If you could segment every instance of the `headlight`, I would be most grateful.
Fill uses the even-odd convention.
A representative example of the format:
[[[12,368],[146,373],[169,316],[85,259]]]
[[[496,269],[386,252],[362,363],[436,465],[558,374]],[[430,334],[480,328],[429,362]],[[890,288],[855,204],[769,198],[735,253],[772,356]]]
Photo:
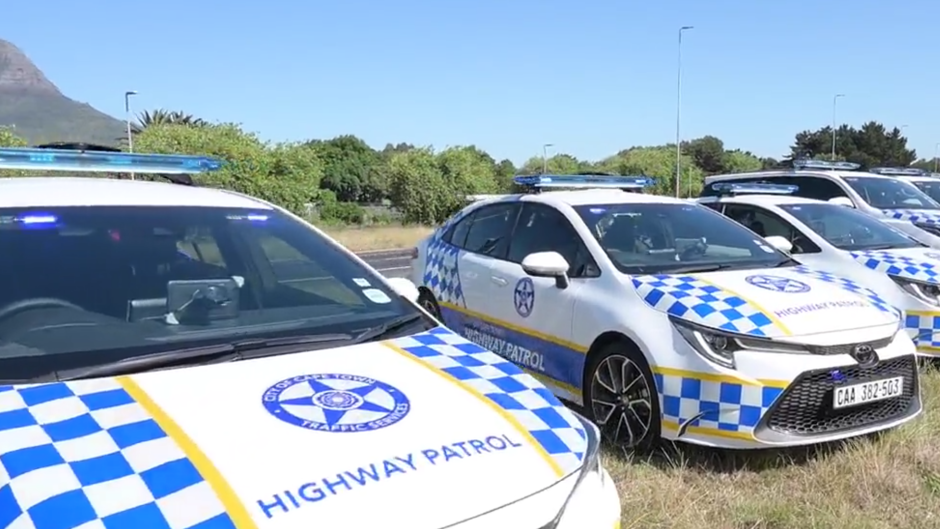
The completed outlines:
[[[936,306],[940,306],[940,285],[903,279],[895,276],[888,276],[897,283],[900,288],[917,299],[929,304]]]
[[[576,518],[580,519],[585,513],[574,512],[583,510],[582,506],[575,506],[571,503],[584,499],[578,497],[580,489],[590,480],[604,480],[606,473],[602,471],[600,456],[600,432],[594,424],[579,415],[575,414],[581,423],[585,431],[587,444],[584,454],[583,463],[575,485],[562,508],[558,513],[552,523],[542,529],[551,529],[571,527],[578,527],[570,523]],[[587,496],[593,500],[602,500],[602,498],[593,498],[593,494]],[[602,481],[601,486],[607,485]]]
[[[940,227],[931,224],[921,223],[914,223],[915,226],[934,235],[940,236]]]
[[[734,353],[741,350],[748,350],[783,353],[808,353],[809,351],[805,346],[765,339],[718,331],[704,327],[670,316],[670,320],[677,331],[698,354],[707,360],[725,367],[735,368]]]

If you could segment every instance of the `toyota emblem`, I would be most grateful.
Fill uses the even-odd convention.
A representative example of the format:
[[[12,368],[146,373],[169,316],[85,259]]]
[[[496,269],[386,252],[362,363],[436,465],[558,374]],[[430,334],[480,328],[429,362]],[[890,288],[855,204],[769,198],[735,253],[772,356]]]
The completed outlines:
[[[862,366],[868,366],[872,365],[878,361],[878,357],[876,351],[872,346],[866,344],[862,344],[854,347],[850,355]]]

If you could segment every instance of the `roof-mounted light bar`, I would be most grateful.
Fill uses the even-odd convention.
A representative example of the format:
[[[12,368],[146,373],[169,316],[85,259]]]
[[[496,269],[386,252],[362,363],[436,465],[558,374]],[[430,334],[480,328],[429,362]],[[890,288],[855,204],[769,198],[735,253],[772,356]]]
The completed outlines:
[[[905,167],[875,167],[869,169],[868,172],[881,175],[890,176],[927,176],[928,174],[925,170],[917,168]]]
[[[770,195],[790,195],[798,191],[799,186],[793,185],[750,183],[726,183],[718,182],[711,185],[712,189],[725,196],[731,196],[747,194]]]
[[[793,167],[797,169],[813,169],[822,170],[845,171],[852,171],[857,170],[861,167],[860,164],[845,162],[835,162],[822,160],[800,159],[794,159],[792,162]]]
[[[223,166],[220,160],[204,156],[125,153],[27,148],[0,148],[0,169],[48,171],[97,172],[180,175],[185,174],[196,174],[218,170]]]
[[[644,176],[608,176],[586,175],[534,175],[532,176],[515,176],[513,180],[518,185],[535,189],[557,188],[574,189],[642,189],[655,183],[652,178]]]

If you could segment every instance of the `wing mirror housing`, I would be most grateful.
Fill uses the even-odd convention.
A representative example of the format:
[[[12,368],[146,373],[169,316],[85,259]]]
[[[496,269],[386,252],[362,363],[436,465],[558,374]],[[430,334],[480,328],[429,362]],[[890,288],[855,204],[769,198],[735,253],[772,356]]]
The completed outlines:
[[[774,235],[776,236],[769,236],[764,238],[770,245],[776,249],[789,255],[792,251],[793,247],[792,243],[784,237]]]
[[[569,284],[569,279],[567,274],[570,266],[566,259],[559,252],[550,251],[546,252],[538,252],[527,255],[523,260],[521,264],[524,272],[528,275],[534,277],[543,277],[554,278],[556,282],[556,286],[561,289],[567,288]]]

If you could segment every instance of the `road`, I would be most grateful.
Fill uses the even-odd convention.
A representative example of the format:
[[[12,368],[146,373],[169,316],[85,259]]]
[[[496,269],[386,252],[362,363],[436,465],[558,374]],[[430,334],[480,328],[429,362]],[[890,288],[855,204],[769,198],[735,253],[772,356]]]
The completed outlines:
[[[397,250],[387,250],[367,252],[360,252],[358,255],[385,277],[406,277],[410,267],[410,249]],[[315,279],[319,274],[310,271],[310,262],[301,260],[278,260],[272,262],[281,281],[308,281],[313,275]]]

